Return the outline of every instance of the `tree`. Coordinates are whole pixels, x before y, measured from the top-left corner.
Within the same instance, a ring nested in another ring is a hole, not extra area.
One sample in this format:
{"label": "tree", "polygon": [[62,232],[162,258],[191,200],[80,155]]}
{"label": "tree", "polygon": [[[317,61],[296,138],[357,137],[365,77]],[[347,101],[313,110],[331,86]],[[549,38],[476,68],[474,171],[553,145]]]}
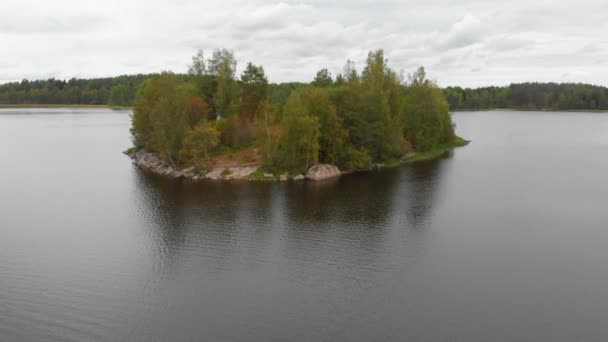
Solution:
{"label": "tree", "polygon": [[237,63],[235,58],[233,52],[226,49],[218,49],[214,50],[211,58],[207,62],[208,66],[208,70],[209,74],[218,77],[222,77],[228,79],[234,79]]}
{"label": "tree", "polygon": [[331,74],[327,69],[323,68],[324,69],[319,70],[316,75],[312,83],[314,86],[321,87],[328,87],[332,85],[333,85],[333,80]]}
{"label": "tree", "polygon": [[261,104],[265,100],[268,95],[268,81],[265,75],[263,67],[253,65],[252,63],[248,63],[246,68],[241,76],[241,116],[244,121],[249,122],[253,122]]}
{"label": "tree", "polygon": [[206,72],[206,65],[203,50],[199,49],[196,54],[192,58],[192,62],[188,67],[188,74],[196,76],[202,76],[207,73]]}
{"label": "tree", "polygon": [[349,59],[346,63],[343,72],[346,82],[350,83],[359,81],[359,76],[357,71],[355,62]]}
{"label": "tree", "polygon": [[132,132],[136,146],[143,148],[149,151],[158,153],[164,161],[174,164],[181,147],[188,123],[183,110],[181,110],[180,83],[179,77],[171,73],[163,73],[152,78],[140,88],[133,115],[133,127]]}
{"label": "tree", "polygon": [[183,162],[190,162],[195,165],[201,167],[209,160],[210,153],[219,143],[219,133],[213,122],[200,121],[195,128],[191,130],[185,135],[184,142],[182,149],[180,152],[180,160]]}
{"label": "tree", "polygon": [[399,78],[388,66],[382,50],[369,52],[366,65],[361,76],[362,87],[352,87],[362,93],[362,103],[358,107],[363,108],[362,117],[355,120],[357,136],[360,146],[367,150],[374,160],[381,161],[389,161],[399,157],[403,154],[402,141],[402,136],[400,131],[401,123],[399,119],[400,108],[398,108],[400,99]]}
{"label": "tree", "polygon": [[254,134],[257,144],[262,148],[265,165],[274,165],[274,159],[277,153],[277,143],[280,139],[282,131],[280,122],[278,120],[280,112],[280,105],[271,103],[268,98],[262,102],[259,109],[260,113],[253,126]]}
{"label": "tree", "polygon": [[449,105],[443,93],[435,83],[427,79],[424,68],[420,67],[414,74],[410,75],[409,85],[405,99],[405,107],[403,119],[404,123],[404,136],[417,150],[422,151],[430,149],[437,145],[453,143],[455,136],[453,125],[449,112]]}
{"label": "tree", "polygon": [[208,59],[208,68],[210,75],[215,76],[217,83],[216,91],[214,97],[215,108],[219,116],[227,116],[235,112],[237,105],[237,90],[234,78],[237,63],[232,52],[225,49],[218,49],[213,52],[212,58]]}
{"label": "tree", "polygon": [[277,160],[277,166],[288,170],[294,173],[300,173],[304,172],[311,166],[317,163],[318,159],[319,143],[319,125],[318,118],[309,115],[303,102],[300,95],[296,92],[291,94],[284,108],[284,116],[282,122],[282,130],[284,133],[279,143]]}
{"label": "tree", "polygon": [[115,106],[128,106],[132,101],[130,91],[130,87],[125,84],[121,84],[112,87],[110,93],[108,104]]}
{"label": "tree", "polygon": [[425,67],[420,66],[414,73],[409,75],[409,81],[412,86],[421,86],[428,85],[430,81],[426,78],[426,72],[424,68]]}
{"label": "tree", "polygon": [[347,132],[344,128],[342,119],[337,114],[335,106],[331,103],[328,92],[325,88],[311,88],[303,91],[301,95],[307,111],[310,115],[317,118],[319,123],[319,160],[324,163],[339,164],[342,160],[344,153],[344,147],[347,136]]}
{"label": "tree", "polygon": [[343,86],[346,82],[346,80],[342,74],[341,73],[336,76],[336,81],[335,79],[334,85],[339,86]]}
{"label": "tree", "polygon": [[209,109],[207,104],[203,97],[192,95],[185,95],[184,98],[184,113],[188,121],[190,128],[194,128],[201,120],[206,121],[208,117],[209,113]]}
{"label": "tree", "polygon": [[444,89],[444,94],[449,104],[451,110],[461,109],[463,102],[463,89],[459,87],[446,87],[448,88]]}

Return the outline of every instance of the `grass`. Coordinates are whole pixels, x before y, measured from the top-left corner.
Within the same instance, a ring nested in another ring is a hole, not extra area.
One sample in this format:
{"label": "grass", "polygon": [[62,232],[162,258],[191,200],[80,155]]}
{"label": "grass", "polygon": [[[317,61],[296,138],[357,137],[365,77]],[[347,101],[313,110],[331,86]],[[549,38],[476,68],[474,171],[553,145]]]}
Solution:
{"label": "grass", "polygon": [[455,141],[451,144],[446,144],[438,145],[434,147],[427,151],[417,152],[410,156],[405,159],[404,162],[409,163],[430,160],[438,158],[442,156],[455,148],[465,146],[471,142],[460,137],[456,137]]}
{"label": "grass", "polygon": [[249,176],[250,181],[251,180],[260,181],[264,179],[264,174],[265,172],[259,168]]}
{"label": "grass", "polygon": [[388,161],[384,163],[383,162],[383,167],[388,168],[394,168],[400,166],[402,163],[400,159],[392,159]]}
{"label": "grass", "polygon": [[[281,176],[286,175],[284,176],[289,176],[288,172],[280,170],[267,166],[260,166],[256,171],[252,173],[249,177],[250,180],[258,181],[279,180]],[[270,178],[265,177],[265,174],[272,174],[273,176],[274,177]]]}
{"label": "grass", "polygon": [[134,146],[122,152],[125,154],[129,156],[132,156],[141,150],[140,148]]}

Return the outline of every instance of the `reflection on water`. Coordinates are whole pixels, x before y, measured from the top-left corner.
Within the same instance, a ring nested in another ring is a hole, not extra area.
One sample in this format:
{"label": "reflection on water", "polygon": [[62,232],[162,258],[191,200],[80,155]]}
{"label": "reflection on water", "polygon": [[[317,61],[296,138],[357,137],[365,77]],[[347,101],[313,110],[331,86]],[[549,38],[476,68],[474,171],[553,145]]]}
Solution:
{"label": "reflection on water", "polygon": [[[194,182],[168,179],[135,169],[137,206],[155,247],[156,272],[161,279],[142,300],[154,303],[144,319],[155,322],[152,327],[138,319],[130,324],[158,336],[170,338],[169,326],[163,319],[167,306],[173,305],[202,318],[201,329],[221,339],[239,338],[249,329],[268,329],[269,320],[279,322],[271,329],[278,340],[291,338],[296,333],[307,339],[335,335],[337,339],[343,333],[330,327],[348,325],[350,321],[359,319],[366,306],[386,301],[380,293],[359,298],[362,293],[377,291],[385,287],[385,283],[395,281],[395,273],[407,266],[400,258],[409,258],[417,253],[417,249],[405,249],[408,232],[425,226],[431,218],[433,194],[441,184],[441,169],[446,161],[432,161],[407,167],[368,173],[355,174],[324,182],[299,182],[277,183],[253,182]],[[244,330],[230,328],[234,320],[244,325]],[[336,316],[327,316],[327,312],[334,312]]]}
{"label": "reflection on water", "polygon": [[238,252],[243,243],[255,243],[257,247],[272,245],[273,232],[285,238],[285,248],[303,249],[305,253],[311,240],[319,242],[333,238],[346,245],[353,243],[353,239],[360,238],[366,243],[380,243],[385,237],[385,230],[395,222],[404,222],[406,227],[414,228],[427,222],[432,208],[433,194],[440,183],[442,161],[432,161],[401,168],[384,170],[380,172],[360,173],[322,182],[295,182],[281,183],[259,182],[194,182],[169,179],[134,169],[137,185],[137,205],[157,245],[158,258],[167,259],[191,245],[210,247],[215,254],[213,260],[219,263],[225,255]]}
{"label": "reflection on water", "polygon": [[441,160],[430,161],[413,165],[407,169],[407,181],[401,183],[402,187],[400,194],[407,194],[405,202],[406,211],[409,224],[414,227],[426,224],[428,219],[432,212],[432,206],[436,201],[434,197],[438,186],[440,186],[443,171],[442,168],[445,164],[445,158],[451,158],[453,151]]}
{"label": "reflection on water", "polygon": [[0,340],[13,341],[251,341],[371,341],[442,341],[607,340],[608,330],[602,320],[608,315],[608,274],[605,269],[608,216],[605,209],[608,183],[604,181],[608,163],[608,115],[583,113],[460,113],[455,116],[460,134],[473,140],[473,144],[438,160],[375,172],[349,175],[332,181],[315,183],[193,182],[166,179],[137,170],[122,153],[130,144],[128,112],[103,110],[41,109],[0,110],[0,160],[7,161],[0,170]]}

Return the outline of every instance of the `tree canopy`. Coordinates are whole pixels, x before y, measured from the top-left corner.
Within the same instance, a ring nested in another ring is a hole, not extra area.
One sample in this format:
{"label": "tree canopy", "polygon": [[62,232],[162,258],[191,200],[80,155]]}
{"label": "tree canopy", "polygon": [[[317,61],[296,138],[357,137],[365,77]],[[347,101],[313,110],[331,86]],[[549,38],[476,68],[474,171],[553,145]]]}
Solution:
{"label": "tree canopy", "polygon": [[[600,86],[576,83],[520,83],[502,87],[487,87],[477,88],[447,87],[442,90],[448,102],[450,110],[477,110],[503,108],[526,110],[608,110],[608,88]],[[44,104],[134,106],[139,86],[146,80],[158,74],[139,74],[104,78],[59,80],[54,78],[43,80],[25,80],[0,85],[0,104]],[[237,103],[241,96],[238,92],[242,90],[237,83],[260,82],[254,78],[260,75],[256,68],[263,68],[255,65],[245,67],[251,75],[237,81],[235,74],[237,62],[231,51],[218,49],[209,60],[205,59],[205,54],[199,50],[192,58],[187,74],[177,75],[183,82],[191,82],[197,90],[197,94],[207,101],[209,115],[213,118],[222,113],[241,109]],[[284,105],[292,91],[304,87],[312,86],[327,88],[339,88],[358,81],[361,76],[356,68],[355,63],[349,60],[343,70],[333,80],[330,72],[326,69],[319,70],[311,84],[297,82],[274,84],[265,81],[267,94],[271,102]],[[249,108],[259,101],[247,102],[250,98],[244,99]]]}
{"label": "tree canopy", "polygon": [[360,74],[351,60],[347,62],[338,82],[334,82],[328,70],[321,69],[311,84],[291,83],[275,85],[269,84],[263,67],[249,62],[238,80],[235,75],[236,61],[232,53],[226,50],[216,50],[206,61],[201,50],[195,55],[187,77],[168,73],[156,75],[142,83],[135,103],[132,133],[136,147],[157,153],[165,162],[203,167],[213,156],[237,149],[254,148],[263,151],[264,161],[268,167],[299,174],[318,162],[335,164],[345,169],[367,168],[373,163],[382,163],[397,160],[414,148],[421,151],[432,148],[438,144],[450,144],[455,137],[447,101],[436,84],[427,80],[423,69],[419,69],[408,82],[404,82],[395,71],[390,68],[382,50],[371,51]]}
{"label": "tree canopy", "polygon": [[129,76],[125,75],[116,77],[92,79],[80,79],[60,80],[52,78],[47,80],[38,80],[34,81],[26,80],[0,85],[0,104],[71,104],[100,105],[129,106],[134,103],[138,88],[144,80],[152,76],[139,74]]}

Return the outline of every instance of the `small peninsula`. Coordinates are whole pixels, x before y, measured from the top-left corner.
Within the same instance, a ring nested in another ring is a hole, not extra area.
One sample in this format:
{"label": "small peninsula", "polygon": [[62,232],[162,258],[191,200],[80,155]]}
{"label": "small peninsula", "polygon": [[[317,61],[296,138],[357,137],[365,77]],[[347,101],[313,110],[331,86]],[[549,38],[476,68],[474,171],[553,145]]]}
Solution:
{"label": "small peninsula", "polygon": [[427,78],[424,68],[420,67],[406,81],[390,68],[382,50],[369,52],[364,68],[359,72],[352,61],[347,61],[342,73],[334,77],[325,69],[321,69],[310,84],[283,83],[281,91],[269,93],[269,84],[263,68],[249,62],[238,80],[235,74],[237,62],[231,50],[215,50],[207,60],[201,50],[194,56],[187,76],[165,72],[144,80],[137,91],[131,129],[134,146],[127,152],[139,167],[160,174],[177,178],[204,179],[299,180],[303,179],[320,180],[337,176],[344,172],[369,170],[398,165],[403,162],[434,158],[453,148],[469,143],[455,134],[447,99],[437,84]]}

